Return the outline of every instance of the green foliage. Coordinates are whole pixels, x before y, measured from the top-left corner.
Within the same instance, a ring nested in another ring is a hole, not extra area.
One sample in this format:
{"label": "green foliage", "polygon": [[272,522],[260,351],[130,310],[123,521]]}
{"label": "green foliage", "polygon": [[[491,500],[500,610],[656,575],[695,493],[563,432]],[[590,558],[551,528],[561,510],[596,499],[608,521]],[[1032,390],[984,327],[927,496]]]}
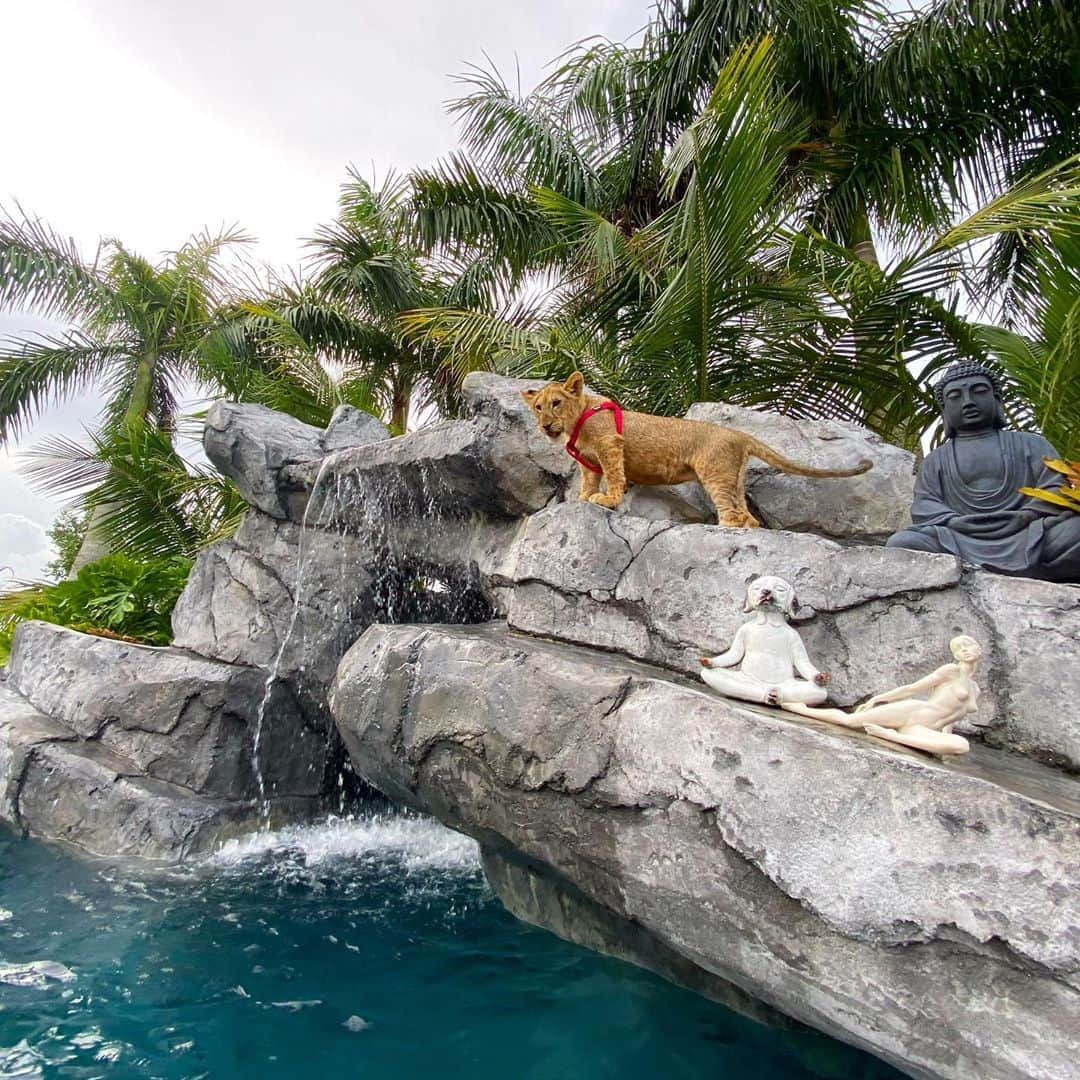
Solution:
{"label": "green foliage", "polygon": [[46,566],[46,572],[50,578],[57,580],[67,577],[84,538],[90,514],[85,509],[64,511],[56,517],[47,532],[48,538],[57,553],[56,558]]}
{"label": "green foliage", "polygon": [[[659,412],[680,412],[694,400],[717,398],[806,417],[833,417],[867,424],[886,437],[914,448],[937,416],[930,388],[937,371],[959,357],[976,357],[1008,373],[1016,394],[1015,422],[1060,427],[1078,416],[1070,284],[1040,263],[1039,251],[1075,229],[1080,205],[1079,25],[1064,0],[943,0],[900,14],[873,0],[661,0],[639,47],[592,40],[573,47],[532,94],[516,95],[495,72],[473,70],[461,78],[468,91],[450,106],[460,123],[466,151],[414,176],[412,210],[419,239],[437,257],[480,255],[499,281],[520,282],[546,271],[555,287],[538,302],[477,305],[454,302],[408,312],[400,318],[407,335],[474,365],[493,364],[507,373],[562,376],[578,366],[597,389]],[[987,333],[964,314],[964,293],[981,316],[1003,320],[1007,332]],[[895,254],[881,267],[874,238],[888,236]]]}
{"label": "green foliage", "polygon": [[211,466],[189,463],[178,454],[168,433],[145,427],[92,437],[90,449],[58,436],[45,441],[24,453],[23,471],[39,489],[53,496],[66,496],[89,490],[83,499],[87,517],[104,534],[112,548],[139,559],[193,558],[204,545],[233,533],[247,507],[232,481]]}
{"label": "green foliage", "polygon": [[102,633],[153,645],[166,645],[171,639],[170,615],[191,568],[191,561],[183,558],[140,560],[119,554],[113,554],[83,568],[74,578],[0,595],[0,664],[7,661],[16,625],[25,620],[42,620],[89,633]]}

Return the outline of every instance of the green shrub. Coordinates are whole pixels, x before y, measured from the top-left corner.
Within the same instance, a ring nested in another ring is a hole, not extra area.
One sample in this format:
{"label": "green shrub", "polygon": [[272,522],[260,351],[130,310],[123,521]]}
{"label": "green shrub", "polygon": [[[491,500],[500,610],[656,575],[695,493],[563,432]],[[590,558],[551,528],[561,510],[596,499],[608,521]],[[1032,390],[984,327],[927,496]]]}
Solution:
{"label": "green shrub", "polygon": [[74,578],[0,595],[0,663],[6,662],[17,623],[27,620],[42,620],[86,632],[156,645],[167,645],[171,639],[171,612],[188,576],[193,561],[179,557],[161,559],[139,560],[120,554],[112,554],[83,568]]}

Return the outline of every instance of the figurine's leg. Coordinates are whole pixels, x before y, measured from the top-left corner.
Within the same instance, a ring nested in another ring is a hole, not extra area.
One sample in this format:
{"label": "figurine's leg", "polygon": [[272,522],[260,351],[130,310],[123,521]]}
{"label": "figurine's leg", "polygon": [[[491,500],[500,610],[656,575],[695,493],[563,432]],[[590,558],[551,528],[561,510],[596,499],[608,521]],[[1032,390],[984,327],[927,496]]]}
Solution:
{"label": "figurine's leg", "polygon": [[937,542],[933,536],[914,528],[908,528],[891,535],[886,541],[886,547],[901,548],[932,553],[944,553],[943,549]]}
{"label": "figurine's leg", "polygon": [[589,502],[609,508],[618,507],[625,493],[626,485],[623,449],[623,437],[619,435],[611,435],[597,446],[596,453],[603,470],[603,475],[606,485],[606,493],[597,492],[589,496]]}
{"label": "figurine's leg", "polygon": [[783,701],[780,706],[787,711],[803,716],[854,729],[862,729],[865,722],[853,715],[836,708],[816,708],[793,701]]}
{"label": "figurine's leg", "polygon": [[701,671],[701,677],[711,687],[724,695],[763,704],[767,703],[769,688],[754,680],[748,678],[739,672],[720,668],[708,668]]}
{"label": "figurine's leg", "polygon": [[791,679],[781,684],[779,688],[780,697],[783,702],[795,702],[810,705],[822,705],[827,697],[827,689],[809,681],[800,679]]}
{"label": "figurine's leg", "polygon": [[591,497],[599,491],[600,485],[601,473],[595,472],[579,464],[580,479],[579,496],[581,500],[588,501]]}
{"label": "figurine's leg", "polygon": [[1039,575],[1051,581],[1076,582],[1080,581],[1080,515],[1073,514],[1056,519],[1046,527],[1042,553],[1042,565]]}
{"label": "figurine's leg", "polygon": [[897,730],[882,727],[875,724],[868,724],[864,726],[866,732],[880,738],[935,754],[944,755],[968,753],[970,747],[968,741],[961,736],[932,730],[920,725],[914,725]]}
{"label": "figurine's leg", "polygon": [[871,723],[876,725],[897,730],[915,726],[924,726],[920,721],[933,721],[934,717],[933,711],[924,708],[925,703],[908,699],[900,701],[877,704],[869,707],[865,704],[855,710],[862,726]]}
{"label": "figurine's leg", "polygon": [[716,468],[705,463],[692,463],[695,472],[706,493],[716,508],[718,524],[722,526],[751,528],[758,527],[760,523],[749,511],[742,490],[742,485],[738,476],[732,477],[729,471]]}

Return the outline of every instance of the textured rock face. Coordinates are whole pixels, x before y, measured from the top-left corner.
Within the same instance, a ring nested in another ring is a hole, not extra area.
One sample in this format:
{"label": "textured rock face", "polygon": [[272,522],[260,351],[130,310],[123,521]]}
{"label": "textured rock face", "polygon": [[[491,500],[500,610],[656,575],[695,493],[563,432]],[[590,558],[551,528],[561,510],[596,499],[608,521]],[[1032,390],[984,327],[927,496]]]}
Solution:
{"label": "textured rock face", "polygon": [[343,659],[332,696],[333,711],[354,762],[380,788],[476,836],[488,850],[512,852],[655,936],[665,947],[800,1019],[878,1052],[915,1075],[996,1078],[1067,1076],[1080,1051],[1079,807],[1068,781],[1035,765],[1016,775],[975,760],[945,765],[848,733],[725,701],[634,664],[476,628],[372,627]]}
{"label": "textured rock face", "polygon": [[301,515],[308,493],[289,486],[287,472],[289,466],[323,458],[328,451],[389,439],[389,431],[378,421],[346,406],[338,408],[325,432],[292,417],[258,405],[218,401],[208,411],[204,435],[204,448],[211,461],[236,483],[245,501],[265,513],[278,518],[287,518],[298,508]]}
{"label": "textured rock face", "polygon": [[97,854],[180,859],[255,827],[259,820],[294,820],[312,815],[320,806],[327,786],[328,746],[337,744],[329,724],[311,725],[288,686],[276,680],[268,688],[264,671],[212,661],[171,648],[149,648],[88,636],[49,624],[32,622],[19,625],[0,699],[0,820],[35,835],[68,841]]}
{"label": "textured rock face", "polygon": [[[8,670],[7,686],[84,742],[94,742],[122,758],[147,776],[199,793],[236,799],[254,799],[259,793],[253,754],[258,715],[266,687],[266,675],[256,670],[195,657],[174,648],[152,648],[92,637],[46,623],[30,622],[18,627]],[[272,684],[266,710],[269,719],[260,730],[258,763],[270,796],[316,796],[324,789],[326,729],[309,729],[292,695],[281,684]]]}
{"label": "textured rock face", "polygon": [[368,531],[361,537],[281,521],[250,511],[234,538],[213,544],[201,552],[173,613],[174,645],[217,660],[272,671],[294,689],[306,713],[325,718],[325,697],[339,658],[371,622],[475,622],[506,606],[504,595],[513,566],[508,561],[518,526],[514,523],[442,522],[436,527],[420,522]]}
{"label": "textured rock face", "polygon": [[[34,708],[22,695],[0,684],[0,821],[19,831],[48,839],[65,841],[100,856],[128,856],[175,861],[208,850],[229,837],[251,831],[260,819],[252,801],[218,798],[149,776],[137,764],[109,749],[97,740],[82,740],[74,730]],[[270,821],[307,817],[317,808],[312,799],[294,798],[279,800],[271,807]]]}
{"label": "textured rock face", "polygon": [[887,443],[872,432],[857,425],[833,421],[798,421],[776,413],[747,409],[723,403],[697,403],[688,410],[688,418],[710,422],[748,433],[797,463],[824,468],[851,468],[864,458],[873,462],[873,469],[857,477],[828,479],[800,477],[782,473],[753,458],[747,470],[747,488],[764,524],[774,529],[816,533],[837,538],[882,540],[909,522],[909,510],[914,486],[915,464],[913,454]]}
{"label": "textured rock face", "polygon": [[520,390],[536,382],[504,379],[476,373],[465,378],[464,393],[474,412],[470,419],[446,421],[388,442],[338,452],[323,460],[287,466],[278,481],[288,492],[313,491],[310,507],[293,498],[290,507],[294,521],[306,511],[308,519],[351,531],[366,531],[386,521],[415,521],[427,518],[468,519],[478,514],[491,519],[515,518],[534,511],[561,497],[575,466],[562,449],[543,436],[520,395]]}
{"label": "textured rock face", "polygon": [[830,695],[840,705],[851,705],[877,691],[912,681],[949,660],[947,640],[960,631],[973,635],[987,649],[976,678],[984,690],[976,720],[997,744],[1080,768],[1080,727],[1075,708],[1076,682],[1054,675],[1059,658],[1080,644],[1080,589],[961,571],[954,558],[872,546],[843,546],[815,536],[761,530],[745,531],[614,517],[593,506],[566,503],[531,516],[519,541],[508,619],[512,628],[545,637],[604,648],[696,675],[699,655],[723,651],[746,616],[742,610],[747,582],[763,573],[776,573],[794,584],[801,605],[796,620],[812,660],[831,674]]}

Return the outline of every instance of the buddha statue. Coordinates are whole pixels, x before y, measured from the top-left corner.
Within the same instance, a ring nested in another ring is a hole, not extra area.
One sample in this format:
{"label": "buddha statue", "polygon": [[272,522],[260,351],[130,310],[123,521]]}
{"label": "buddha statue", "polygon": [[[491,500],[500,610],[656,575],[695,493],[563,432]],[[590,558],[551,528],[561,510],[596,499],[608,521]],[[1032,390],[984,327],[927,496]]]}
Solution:
{"label": "buddha statue", "polygon": [[933,391],[942,415],[945,443],[927,456],[917,477],[911,511],[912,524],[889,538],[887,546],[937,553],[950,553],[973,565],[1002,574],[1080,583],[1080,515],[1020,493],[1020,487],[1057,488],[1063,478],[1045,466],[1043,459],[1059,457],[1054,447],[1041,435],[1006,429],[999,382],[992,373],[974,361],[962,361],[949,367]]}

